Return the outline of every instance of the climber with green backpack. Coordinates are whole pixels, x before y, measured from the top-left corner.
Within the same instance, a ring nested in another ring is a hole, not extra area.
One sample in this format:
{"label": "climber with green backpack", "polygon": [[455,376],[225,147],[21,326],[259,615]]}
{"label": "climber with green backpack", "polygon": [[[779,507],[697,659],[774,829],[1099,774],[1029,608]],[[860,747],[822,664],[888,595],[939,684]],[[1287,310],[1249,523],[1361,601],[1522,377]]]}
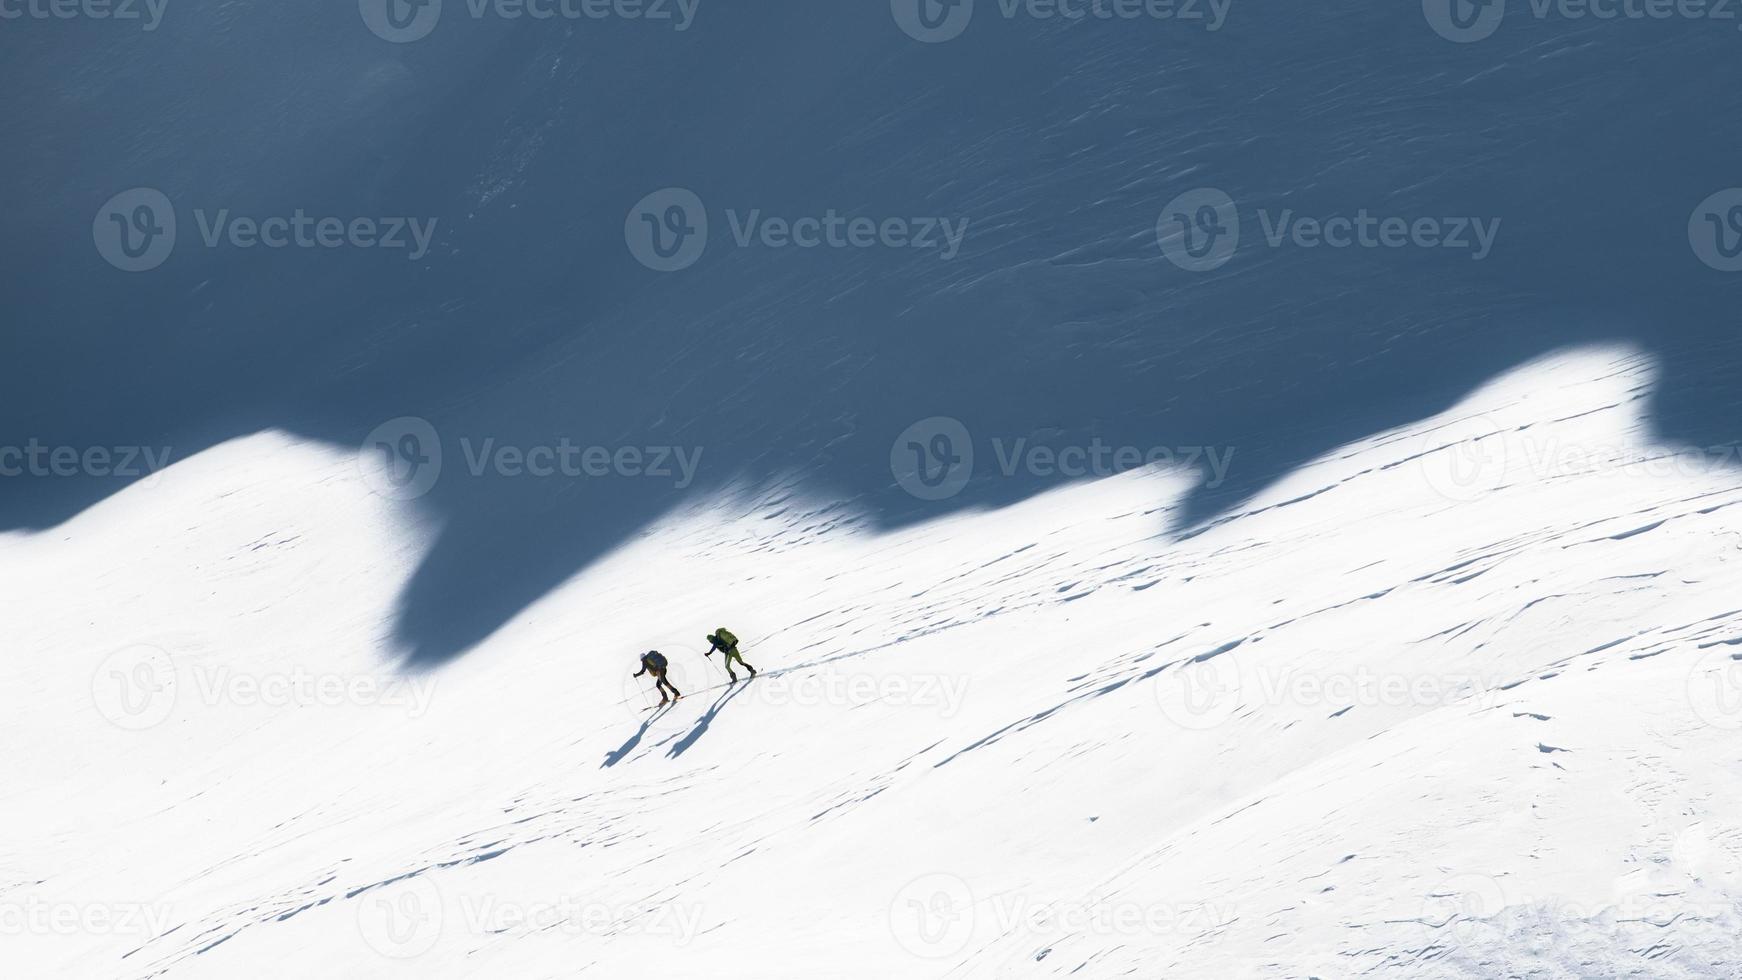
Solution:
{"label": "climber with green backpack", "polygon": [[730,679],[729,683],[735,683],[738,678],[732,668],[732,663],[735,659],[739,665],[744,667],[753,679],[757,673],[755,668],[744,661],[738,649],[738,638],[726,628],[722,627],[706,637],[711,647],[704,656],[711,657],[715,651],[724,653],[723,662]]}

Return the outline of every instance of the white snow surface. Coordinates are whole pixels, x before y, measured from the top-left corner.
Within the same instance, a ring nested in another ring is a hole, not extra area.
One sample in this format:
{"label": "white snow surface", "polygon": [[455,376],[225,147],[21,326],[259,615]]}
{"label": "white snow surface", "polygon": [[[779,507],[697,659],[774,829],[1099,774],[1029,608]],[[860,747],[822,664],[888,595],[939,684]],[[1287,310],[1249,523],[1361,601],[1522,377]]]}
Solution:
{"label": "white snow surface", "polygon": [[[1190,473],[1147,471],[1074,484],[1008,508],[882,531],[811,487],[757,487],[671,515],[537,603],[465,657],[430,672],[405,671],[392,634],[396,599],[438,528],[414,506],[373,495],[353,453],[261,432],[184,461],[44,534],[1,536],[0,974],[9,977],[805,977],[1679,977],[1742,976],[1742,473],[1730,458],[1654,444],[1647,423],[1653,366],[1632,350],[1568,351],[1501,376],[1446,414],[1340,448],[1204,527],[1177,524]],[[683,701],[653,714],[634,660],[652,646],[672,657]],[[727,624],[763,675],[729,689],[701,637]]]}

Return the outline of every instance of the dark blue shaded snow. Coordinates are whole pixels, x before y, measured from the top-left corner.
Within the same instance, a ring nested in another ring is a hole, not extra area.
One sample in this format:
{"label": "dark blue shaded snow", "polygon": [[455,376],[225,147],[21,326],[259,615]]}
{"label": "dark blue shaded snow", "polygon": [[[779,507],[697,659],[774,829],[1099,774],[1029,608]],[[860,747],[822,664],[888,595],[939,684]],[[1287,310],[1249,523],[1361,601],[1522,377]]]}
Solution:
{"label": "dark blue shaded snow", "polygon": [[[1336,444],[1438,411],[1501,370],[1567,343],[1626,338],[1662,361],[1654,418],[1664,441],[1710,446],[1742,437],[1735,387],[1737,285],[1690,254],[1687,217],[1707,193],[1742,182],[1742,93],[1735,84],[1736,32],[1706,21],[1602,22],[1511,17],[1491,40],[1456,46],[1432,33],[1415,3],[1236,4],[1220,32],[1168,21],[1040,22],[983,12],[956,41],[920,45],[897,29],[887,5],[770,1],[702,6],[689,31],[629,21],[509,22],[454,13],[426,41],[393,46],[363,28],[355,5],[178,3],[153,33],[93,22],[10,24],[0,39],[9,200],[0,242],[7,308],[0,445],[173,446],[175,459],[269,426],[350,450],[384,420],[418,415],[440,432],[448,469],[423,503],[442,523],[440,537],[403,597],[398,632],[420,665],[444,662],[670,508],[733,483],[799,472],[811,498],[843,501],[886,526],[1022,499],[1065,478],[998,474],[988,441],[1235,449],[1227,481],[1192,496],[1186,524],[1212,517]],[[416,263],[397,251],[204,248],[192,212],[439,218],[431,253]],[[1486,259],[1444,250],[1267,248],[1259,211],[1501,219]],[[693,485],[648,479],[550,479],[468,474],[460,440],[508,445],[685,446],[704,453]],[[971,222],[961,250],[736,248],[726,211],[780,216],[940,217]],[[91,244],[92,216],[114,193],[145,185],[175,200],[183,237],[163,268],[131,276],[106,266]],[[1242,208],[1243,248],[1219,271],[1190,274],[1164,260],[1154,237],[1163,204],[1200,185],[1224,189]],[[919,502],[894,484],[890,445],[909,424],[932,415],[961,419],[981,453],[974,481],[946,502]],[[639,265],[624,244],[624,218],[639,199],[664,186],[694,190],[715,224],[701,262],[669,275]],[[0,479],[0,531],[51,527],[126,485],[120,479]]]}

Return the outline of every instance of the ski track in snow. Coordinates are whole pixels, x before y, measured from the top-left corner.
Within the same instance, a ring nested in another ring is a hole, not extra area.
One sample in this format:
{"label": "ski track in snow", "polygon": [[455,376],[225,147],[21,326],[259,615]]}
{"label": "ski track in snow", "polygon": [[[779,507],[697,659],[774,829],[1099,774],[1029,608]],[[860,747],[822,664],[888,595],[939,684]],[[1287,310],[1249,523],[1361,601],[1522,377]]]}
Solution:
{"label": "ski track in snow", "polygon": [[[883,534],[789,486],[676,514],[531,608],[470,655],[435,675],[426,714],[384,704],[261,704],[208,691],[221,670],[260,676],[290,669],[392,679],[391,604],[420,547],[415,514],[367,496],[348,460],[268,433],[218,448],[41,536],[5,538],[0,584],[31,616],[8,667],[6,797],[20,818],[0,856],[0,903],[156,904],[164,929],[8,938],[30,975],[113,977],[697,975],[729,977],[1736,976],[1742,858],[1742,715],[1724,697],[1742,654],[1741,484],[1728,466],[1660,472],[1685,457],[1651,443],[1641,421],[1652,367],[1629,351],[1593,350],[1541,361],[1495,381],[1448,414],[1341,448],[1236,511],[1189,530],[1169,526],[1186,475],[1146,472],[1068,487],[1010,507]],[[107,654],[143,642],[176,662],[175,707],[160,724],[129,732],[91,709]],[[687,698],[654,713],[621,680],[648,645],[667,651]],[[762,675],[729,688],[692,638],[727,622]],[[1386,697],[1349,679],[1422,683],[1426,694]],[[1603,448],[1545,466],[1542,448]]]}

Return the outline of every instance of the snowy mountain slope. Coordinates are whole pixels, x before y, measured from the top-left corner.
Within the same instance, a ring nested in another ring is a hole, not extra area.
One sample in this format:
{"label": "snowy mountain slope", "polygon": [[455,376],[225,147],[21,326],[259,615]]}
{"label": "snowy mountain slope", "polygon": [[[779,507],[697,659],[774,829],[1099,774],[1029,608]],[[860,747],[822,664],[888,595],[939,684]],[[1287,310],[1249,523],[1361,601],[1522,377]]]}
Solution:
{"label": "snowy mountain slope", "polygon": [[[1636,352],[1604,349],[1567,353],[1499,378],[1444,415],[1342,447],[1207,527],[1177,527],[1187,476],[1151,471],[1067,486],[1013,505],[878,534],[850,510],[775,487],[673,513],[436,673],[401,674],[391,635],[395,601],[436,527],[428,516],[371,495],[354,458],[268,432],[215,447],[43,534],[3,539],[0,593],[11,597],[0,791],[9,830],[0,859],[0,930],[23,976],[770,976],[1731,976],[1742,878],[1742,671],[1735,663],[1742,540],[1734,459],[1653,445],[1642,421],[1653,370]],[[665,713],[646,712],[633,657],[653,645],[672,655],[687,698]],[[699,654],[703,633],[730,624],[764,675],[732,690]]]}
{"label": "snowy mountain slope", "polygon": [[[898,21],[923,0],[845,4],[797,0],[704,4],[691,30],[647,18],[474,15],[524,4],[449,3],[440,29],[414,44],[385,41],[358,14],[399,0],[303,7],[260,0],[172,3],[162,30],[21,21],[0,36],[0,126],[15,148],[0,264],[9,271],[7,361],[32,366],[0,387],[0,445],[175,446],[177,459],[266,428],[346,451],[385,420],[410,415],[521,447],[556,439],[707,447],[702,487],[802,470],[807,495],[847,497],[885,528],[947,515],[947,504],[920,510],[887,479],[886,446],[915,416],[955,415],[976,428],[1128,443],[1241,447],[1230,479],[1187,500],[1193,520],[1222,513],[1331,448],[1442,410],[1483,380],[1558,347],[1625,338],[1656,356],[1668,381],[1652,411],[1658,431],[1701,444],[1740,438],[1734,284],[1690,249],[1689,218],[1707,196],[1735,185],[1742,123],[1732,26],[1716,18],[1512,17],[1480,45],[1448,42],[1421,3],[1234,4],[1225,21],[1150,15],[1206,3],[1119,3],[1127,15],[1070,17],[1055,3],[982,2],[971,28],[943,44],[916,40]],[[397,607],[400,651],[427,668],[457,656],[687,496],[673,488],[445,480],[424,502],[443,524]],[[418,222],[434,234],[422,259],[407,249],[241,247],[213,225],[298,216]],[[1303,247],[1284,227],[1358,216],[1497,228],[1488,257],[1454,248]],[[1180,195],[1213,187],[1238,203],[1239,253],[1216,272],[1188,272],[1169,261],[1156,232]],[[133,274],[106,263],[92,228],[113,198],[137,188],[161,193],[181,232],[161,267]],[[666,187],[694,193],[712,228],[697,264],[669,274],[638,262],[625,220]],[[777,247],[757,231],[832,215],[965,230],[959,251],[930,247]],[[109,475],[0,482],[0,531],[53,529],[127,484]],[[955,509],[1008,505],[1065,482],[1039,476],[975,483]],[[585,2],[596,13],[646,4]]]}

